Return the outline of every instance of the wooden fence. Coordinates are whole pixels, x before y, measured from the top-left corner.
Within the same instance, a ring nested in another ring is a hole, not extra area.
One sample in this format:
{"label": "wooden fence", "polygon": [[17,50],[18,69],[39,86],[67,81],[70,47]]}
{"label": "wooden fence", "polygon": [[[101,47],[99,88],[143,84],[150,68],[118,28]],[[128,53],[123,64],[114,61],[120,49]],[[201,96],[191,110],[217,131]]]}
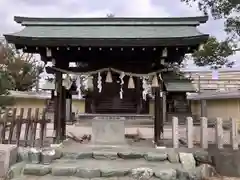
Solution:
{"label": "wooden fence", "polygon": [[[9,108],[5,109],[3,114],[0,114],[0,144],[15,144],[18,146],[42,147],[46,145],[45,142],[49,143],[49,146],[53,141],[53,136],[51,140],[47,140],[47,124],[51,122],[51,120],[46,118],[46,110],[37,108],[33,110],[32,108],[27,109],[27,112],[24,112],[24,108],[19,109],[19,111],[15,108]],[[179,119],[176,117],[172,117],[172,125],[171,132],[168,132],[173,135],[167,138],[172,139],[172,147],[177,148],[181,147],[180,141],[183,136],[186,137],[185,143],[185,147],[189,148],[198,147],[206,149],[208,148],[210,139],[214,139],[214,145],[219,149],[224,148],[224,145],[227,144],[234,150],[239,150],[238,128],[236,119],[232,118],[229,120],[228,125],[227,133],[230,134],[227,143],[226,141],[226,129],[222,125],[227,123],[220,118],[218,118],[213,122],[204,117],[200,119],[200,126],[194,126],[192,117],[187,117],[185,125],[179,125]]]}
{"label": "wooden fence", "polygon": [[25,146],[23,147],[29,146],[34,147],[38,146],[43,147],[44,145],[44,140],[46,137],[46,132],[47,124],[51,121],[46,119],[45,120],[46,114],[46,110],[44,109],[41,110],[38,108],[35,109],[35,112],[33,112],[32,107],[28,109],[25,118],[24,115],[24,108],[21,108],[20,111],[17,111],[17,108],[8,108],[3,110],[3,112],[0,117],[0,144],[15,144],[18,146]]}
{"label": "wooden fence", "polygon": [[[215,124],[210,124],[209,125],[208,120],[205,116],[200,119],[200,126],[194,126],[193,123],[193,118],[191,117],[187,117],[186,121],[186,125],[180,127],[182,128],[182,127],[186,129],[186,143],[188,148],[194,148],[196,142],[200,148],[207,149],[209,145],[210,138],[215,140],[214,141],[210,143],[216,145],[216,148],[221,149],[223,149],[225,144],[227,144],[234,150],[238,150],[239,148],[238,129],[238,125],[236,119],[232,118],[228,121],[228,127],[227,129],[223,128],[223,121],[222,118],[217,118],[213,123]],[[179,146],[179,142],[180,138],[179,133],[180,126],[179,125],[178,119],[177,117],[173,117],[172,122],[172,139],[173,145],[172,143],[173,148],[178,148]],[[226,138],[225,136],[223,135],[227,133],[231,134],[228,140],[230,142],[226,142]],[[192,138],[198,136],[200,142],[197,142]],[[196,127],[200,132],[196,136]],[[225,125],[227,121],[224,121]],[[214,138],[211,136],[215,136]]]}

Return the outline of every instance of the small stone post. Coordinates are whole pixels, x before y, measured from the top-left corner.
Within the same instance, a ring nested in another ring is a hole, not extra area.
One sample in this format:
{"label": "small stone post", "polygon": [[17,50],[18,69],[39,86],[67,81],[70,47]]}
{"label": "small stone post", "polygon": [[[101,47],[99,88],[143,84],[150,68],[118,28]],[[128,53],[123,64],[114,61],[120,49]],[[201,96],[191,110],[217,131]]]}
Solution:
{"label": "small stone post", "polygon": [[232,118],[230,118],[231,123],[230,138],[231,143],[232,147],[233,150],[237,150],[239,149],[238,146],[238,135],[237,124],[236,119]]}
{"label": "small stone post", "polygon": [[178,128],[178,118],[177,117],[173,117],[172,120],[172,134],[173,148],[178,148],[179,147],[179,143],[178,140],[179,142],[179,138],[178,135],[179,137]]}
{"label": "small stone post", "polygon": [[193,118],[191,117],[187,117],[187,140],[188,148],[193,148]]}
{"label": "small stone post", "polygon": [[201,144],[200,142],[201,148],[207,149],[208,147],[208,137],[207,139],[208,135],[208,121],[206,117],[201,117],[201,128],[200,126],[201,130],[200,129],[201,133],[200,131],[201,135],[201,140],[200,138]]}
{"label": "small stone post", "polygon": [[215,139],[217,146],[218,149],[222,149],[223,147],[223,130],[222,123],[223,125],[222,120],[222,118],[218,118],[220,117],[216,118],[216,122],[215,131],[216,134]]}

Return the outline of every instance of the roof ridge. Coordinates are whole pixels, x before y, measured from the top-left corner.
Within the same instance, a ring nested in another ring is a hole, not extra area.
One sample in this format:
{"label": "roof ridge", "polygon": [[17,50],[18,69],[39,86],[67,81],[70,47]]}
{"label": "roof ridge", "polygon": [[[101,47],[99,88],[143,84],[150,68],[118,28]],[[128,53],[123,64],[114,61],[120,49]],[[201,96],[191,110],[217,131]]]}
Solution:
{"label": "roof ridge", "polygon": [[177,22],[181,21],[184,22],[190,22],[194,21],[198,23],[204,23],[208,20],[208,16],[185,17],[113,17],[115,18],[102,17],[90,18],[92,17],[86,18],[80,18],[72,17],[68,18],[52,17],[48,18],[44,17],[29,17],[15,16],[14,19],[17,23],[23,23],[24,21],[31,22],[89,22],[118,22],[150,22]]}

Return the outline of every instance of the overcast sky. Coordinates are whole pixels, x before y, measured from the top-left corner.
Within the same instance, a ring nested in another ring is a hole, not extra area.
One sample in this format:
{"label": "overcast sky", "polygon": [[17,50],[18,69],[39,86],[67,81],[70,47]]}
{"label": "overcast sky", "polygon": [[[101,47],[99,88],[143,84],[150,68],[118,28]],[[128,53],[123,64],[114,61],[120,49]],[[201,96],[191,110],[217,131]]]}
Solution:
{"label": "overcast sky", "polygon": [[[192,7],[189,7],[185,4],[180,2],[180,0],[0,0],[0,37],[2,34],[15,32],[21,30],[22,27],[13,21],[14,16],[46,17],[105,17],[107,14],[111,13],[118,17],[160,17],[183,16],[193,16],[202,15],[202,13],[198,11],[196,6]],[[225,38],[225,34],[223,31],[223,21],[220,20],[216,21],[211,20],[206,24],[202,25],[198,28],[204,33],[207,33],[221,39]],[[231,58],[236,61],[236,67],[240,69],[240,52],[238,54]],[[196,68],[190,62],[189,66],[191,69]]]}

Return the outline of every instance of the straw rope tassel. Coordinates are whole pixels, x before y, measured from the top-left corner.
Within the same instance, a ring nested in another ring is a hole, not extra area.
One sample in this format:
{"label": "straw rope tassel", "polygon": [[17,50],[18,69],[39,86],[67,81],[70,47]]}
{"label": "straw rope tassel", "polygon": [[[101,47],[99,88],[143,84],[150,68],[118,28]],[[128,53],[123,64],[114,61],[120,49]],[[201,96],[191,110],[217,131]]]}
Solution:
{"label": "straw rope tassel", "polygon": [[104,82],[108,83],[112,83],[113,82],[111,72],[109,70],[106,77],[106,81]]}
{"label": "straw rope tassel", "polygon": [[162,57],[167,57],[168,56],[168,52],[167,48],[164,48],[162,52]]}
{"label": "straw rope tassel", "polygon": [[128,88],[130,89],[134,89],[135,87],[134,81],[132,76],[130,76],[128,83]]}
{"label": "straw rope tassel", "polygon": [[152,87],[159,87],[159,85],[157,75],[154,75],[152,82]]}

